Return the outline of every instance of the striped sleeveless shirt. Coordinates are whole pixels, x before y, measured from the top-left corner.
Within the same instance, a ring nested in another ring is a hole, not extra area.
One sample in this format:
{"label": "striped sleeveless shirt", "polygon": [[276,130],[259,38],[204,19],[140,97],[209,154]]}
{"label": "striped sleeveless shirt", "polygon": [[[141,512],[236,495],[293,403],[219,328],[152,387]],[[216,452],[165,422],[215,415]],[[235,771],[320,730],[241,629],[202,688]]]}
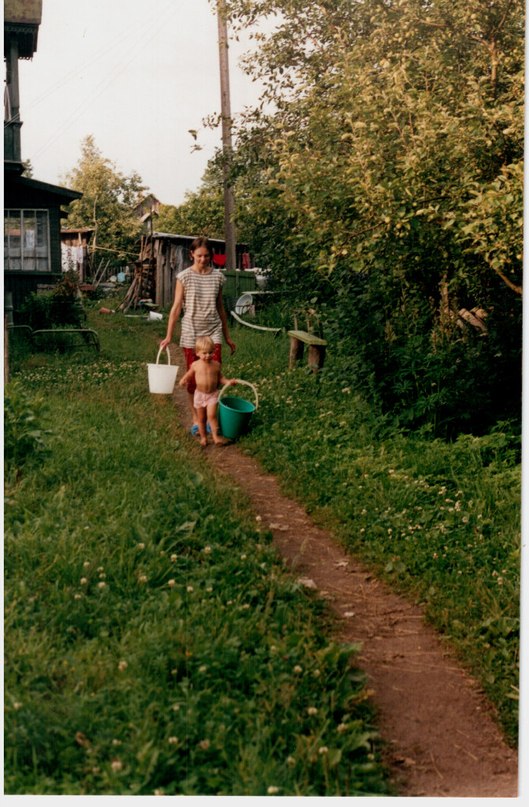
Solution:
{"label": "striped sleeveless shirt", "polygon": [[222,343],[222,324],[216,306],[219,291],[223,286],[225,279],[224,275],[217,269],[212,269],[208,274],[199,274],[190,267],[178,275],[177,279],[181,282],[184,290],[184,314],[182,319],[181,328],[180,346],[194,349],[197,336],[209,335],[215,343]]}

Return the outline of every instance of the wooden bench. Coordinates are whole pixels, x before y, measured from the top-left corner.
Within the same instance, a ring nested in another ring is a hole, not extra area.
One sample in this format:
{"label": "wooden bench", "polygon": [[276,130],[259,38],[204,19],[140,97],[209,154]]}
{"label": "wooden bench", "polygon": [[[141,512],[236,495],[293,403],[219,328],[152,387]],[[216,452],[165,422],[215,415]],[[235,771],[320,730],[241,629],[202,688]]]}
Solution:
{"label": "wooden bench", "polygon": [[287,332],[290,339],[289,368],[291,369],[303,358],[304,348],[304,344],[308,345],[308,364],[315,372],[322,367],[324,361],[327,341],[309,332],[295,329]]}
{"label": "wooden bench", "polygon": [[61,338],[66,335],[68,343],[73,346],[75,344],[74,340],[76,336],[80,337],[83,344],[94,347],[97,353],[100,351],[100,344],[99,337],[96,331],[92,329],[82,328],[56,328],[52,329],[41,329],[32,331],[32,336],[34,343],[38,343],[38,337],[43,336],[56,344],[65,345],[65,341]]}

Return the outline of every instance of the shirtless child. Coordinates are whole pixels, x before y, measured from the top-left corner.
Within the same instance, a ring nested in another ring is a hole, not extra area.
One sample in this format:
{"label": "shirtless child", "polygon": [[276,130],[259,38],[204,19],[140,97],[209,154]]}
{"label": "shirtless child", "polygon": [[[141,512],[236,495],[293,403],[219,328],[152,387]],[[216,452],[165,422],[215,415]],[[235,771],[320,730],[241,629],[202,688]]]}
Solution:
{"label": "shirtless child", "polygon": [[180,386],[184,386],[194,378],[196,385],[193,402],[197,415],[200,443],[203,447],[207,445],[207,423],[209,423],[213,440],[216,445],[226,445],[229,441],[219,434],[219,426],[217,416],[217,409],[219,386],[227,384],[232,385],[236,384],[236,379],[227,379],[222,374],[220,363],[213,359],[215,344],[209,336],[199,336],[196,341],[195,352],[199,359],[191,364],[189,369],[180,380]]}

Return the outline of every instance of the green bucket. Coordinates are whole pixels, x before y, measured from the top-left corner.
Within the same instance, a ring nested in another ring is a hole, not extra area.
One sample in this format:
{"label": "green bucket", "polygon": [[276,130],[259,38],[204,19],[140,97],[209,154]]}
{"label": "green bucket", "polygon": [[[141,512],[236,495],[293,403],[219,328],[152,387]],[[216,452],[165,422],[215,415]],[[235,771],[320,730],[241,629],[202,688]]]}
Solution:
{"label": "green bucket", "polygon": [[219,394],[219,401],[218,414],[220,429],[223,436],[229,439],[235,439],[243,435],[249,430],[251,417],[258,407],[258,395],[254,386],[247,382],[237,378],[236,384],[244,384],[251,387],[255,396],[255,404],[238,397],[221,397],[226,389],[233,385],[225,385],[221,390]]}

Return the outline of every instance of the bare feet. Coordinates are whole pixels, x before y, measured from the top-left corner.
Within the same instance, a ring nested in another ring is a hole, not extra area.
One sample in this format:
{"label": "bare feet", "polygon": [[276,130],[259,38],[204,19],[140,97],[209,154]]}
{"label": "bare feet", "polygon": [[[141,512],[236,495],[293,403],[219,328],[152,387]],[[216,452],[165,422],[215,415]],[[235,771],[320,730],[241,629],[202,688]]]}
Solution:
{"label": "bare feet", "polygon": [[228,445],[230,441],[228,439],[221,436],[217,436],[213,437],[215,445],[221,446]]}
{"label": "bare feet", "polygon": [[204,437],[200,437],[200,444],[202,447],[206,447],[207,445],[207,438],[205,435]]}

